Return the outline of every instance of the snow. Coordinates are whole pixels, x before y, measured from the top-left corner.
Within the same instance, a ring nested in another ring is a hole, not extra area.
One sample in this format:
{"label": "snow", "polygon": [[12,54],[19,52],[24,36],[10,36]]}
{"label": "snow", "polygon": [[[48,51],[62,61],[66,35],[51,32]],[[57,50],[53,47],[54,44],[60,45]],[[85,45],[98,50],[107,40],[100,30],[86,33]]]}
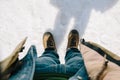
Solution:
{"label": "snow", "polygon": [[34,44],[35,45],[37,49],[38,55],[39,57],[43,52],[44,50],[42,40],[43,34],[47,31],[49,31],[53,33],[56,42],[58,54],[59,54],[61,62],[64,63],[64,58],[66,50],[68,34],[72,29],[76,29],[79,31],[80,35],[81,38],[85,38],[88,41],[92,41],[97,43],[103,46],[109,50],[120,56],[120,35],[120,6],[120,1],[118,0],[0,0],[0,51],[0,61],[4,59],[11,54],[15,47],[24,37],[28,36],[28,39],[26,44],[26,48],[23,53],[20,54],[20,59],[24,57],[29,49],[30,45]]}

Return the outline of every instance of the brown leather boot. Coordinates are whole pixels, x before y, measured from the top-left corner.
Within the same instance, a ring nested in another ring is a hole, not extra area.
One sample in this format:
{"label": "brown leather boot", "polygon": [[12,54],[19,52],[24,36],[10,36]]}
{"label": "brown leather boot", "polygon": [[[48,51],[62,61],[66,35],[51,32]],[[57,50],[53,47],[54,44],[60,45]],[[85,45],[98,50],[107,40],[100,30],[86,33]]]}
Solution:
{"label": "brown leather boot", "polygon": [[50,32],[45,32],[43,36],[43,43],[44,49],[48,48],[52,48],[56,50],[56,47],[55,42],[53,36]]}
{"label": "brown leather boot", "polygon": [[68,40],[67,49],[70,48],[78,48],[79,42],[79,34],[77,30],[73,29],[74,30],[71,30],[68,36]]}

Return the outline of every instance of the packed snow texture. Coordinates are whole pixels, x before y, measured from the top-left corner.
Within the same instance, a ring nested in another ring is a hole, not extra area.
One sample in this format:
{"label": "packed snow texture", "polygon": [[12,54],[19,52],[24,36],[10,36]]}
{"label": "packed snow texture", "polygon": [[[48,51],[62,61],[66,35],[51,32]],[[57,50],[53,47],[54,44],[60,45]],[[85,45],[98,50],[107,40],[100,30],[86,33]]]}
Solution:
{"label": "packed snow texture", "polygon": [[49,31],[53,33],[55,40],[57,48],[57,51],[60,57],[61,62],[64,63],[64,58],[66,50],[68,34],[72,29],[76,29],[80,32],[80,37],[85,39],[87,41],[92,41],[97,43],[101,45],[118,55],[120,55],[120,0],[0,0],[0,60],[2,60],[9,56],[12,52],[18,43],[27,36],[28,37],[27,42],[25,45],[26,47],[23,53],[20,54],[20,59],[24,57],[26,54],[28,50],[31,45],[35,45],[37,49],[38,55],[39,57],[43,52],[44,51],[43,44],[43,40],[42,42],[43,34],[47,31]]}

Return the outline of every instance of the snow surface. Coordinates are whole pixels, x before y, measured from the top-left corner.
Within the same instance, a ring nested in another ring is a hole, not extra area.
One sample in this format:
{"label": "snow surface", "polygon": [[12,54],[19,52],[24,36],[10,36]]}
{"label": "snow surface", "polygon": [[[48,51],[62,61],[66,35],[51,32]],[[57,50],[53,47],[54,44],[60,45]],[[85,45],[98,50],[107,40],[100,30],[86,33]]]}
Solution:
{"label": "snow surface", "polygon": [[28,39],[26,44],[26,48],[24,52],[20,54],[20,58],[24,57],[29,49],[30,45],[34,44],[37,48],[38,56],[42,54],[44,50],[43,46],[42,39],[44,32],[49,31],[53,33],[56,42],[58,54],[60,55],[60,59],[63,64],[64,62],[64,58],[66,50],[67,42],[67,36],[71,29],[76,29],[80,32],[80,37],[90,41],[96,42],[101,45],[118,55],[120,55],[120,4],[120,0],[0,0],[0,60],[4,59],[11,54],[15,47],[24,37],[28,36]]}

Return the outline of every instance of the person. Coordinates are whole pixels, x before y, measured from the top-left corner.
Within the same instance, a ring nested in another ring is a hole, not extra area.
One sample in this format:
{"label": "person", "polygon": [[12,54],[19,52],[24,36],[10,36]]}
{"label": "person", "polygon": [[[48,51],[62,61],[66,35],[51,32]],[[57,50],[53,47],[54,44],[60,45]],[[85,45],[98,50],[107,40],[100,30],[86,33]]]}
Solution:
{"label": "person", "polygon": [[82,57],[81,53],[78,48],[79,42],[79,34],[77,30],[73,29],[74,30],[71,30],[68,36],[68,40],[66,52],[65,59],[65,64],[60,64],[59,57],[58,53],[57,52],[56,45],[54,39],[54,38],[51,32],[45,32],[43,36],[43,45],[45,50],[41,56],[36,59],[35,63],[35,67],[34,80],[69,80],[67,79],[72,80],[88,80],[88,76],[87,71],[85,66],[84,61]]}
{"label": "person", "polygon": [[[57,53],[57,51],[55,43],[53,36],[50,32],[46,32],[43,37],[43,43],[45,51],[43,53],[40,57],[37,57],[37,53],[36,48],[34,45],[31,46],[28,51],[26,56],[23,59],[14,61],[13,63],[9,68],[2,72],[0,72],[0,80],[89,80],[87,79],[94,80],[119,80],[120,78],[120,66],[119,68],[120,62],[120,57],[114,55],[114,53],[113,53],[101,46],[92,42],[93,43],[84,41],[86,40],[81,40],[81,53],[78,48],[79,42],[79,34],[77,30],[73,30],[69,33],[68,38],[68,42],[66,52],[65,60],[65,64],[60,64],[59,57]],[[17,51],[23,49],[23,44],[25,43],[26,39],[26,37],[23,41],[22,40],[15,50],[18,49]],[[10,61],[14,59],[16,54],[15,53],[13,57],[9,57]],[[3,68],[4,67],[0,66],[0,69],[3,70]],[[104,56],[105,54],[106,56],[106,57]],[[88,77],[89,74],[89,79]],[[85,61],[85,65],[84,63]]]}

